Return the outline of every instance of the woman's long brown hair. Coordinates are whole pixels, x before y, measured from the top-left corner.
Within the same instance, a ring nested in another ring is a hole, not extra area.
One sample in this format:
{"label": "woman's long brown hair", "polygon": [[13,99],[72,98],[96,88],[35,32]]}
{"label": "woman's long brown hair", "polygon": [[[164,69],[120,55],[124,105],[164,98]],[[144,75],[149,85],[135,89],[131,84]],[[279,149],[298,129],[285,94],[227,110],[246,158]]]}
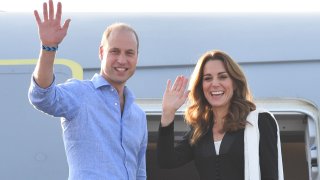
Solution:
{"label": "woman's long brown hair", "polygon": [[185,112],[185,119],[187,124],[191,126],[193,131],[190,140],[190,142],[193,146],[209,129],[212,121],[214,117],[213,116],[212,108],[206,99],[204,95],[202,86],[203,76],[203,70],[205,65],[208,61],[215,60],[220,60],[224,65],[227,72],[231,78],[234,84],[235,88],[233,96],[230,103],[229,110],[225,118],[223,129],[225,132],[229,132],[236,131],[240,129],[244,129],[247,122],[246,119],[247,115],[256,108],[255,104],[252,101],[252,97],[248,87],[247,81],[243,72],[240,67],[230,56],[223,52],[218,50],[213,50],[207,52],[200,57],[197,63],[190,80],[189,87],[190,92],[189,95],[189,104]]}

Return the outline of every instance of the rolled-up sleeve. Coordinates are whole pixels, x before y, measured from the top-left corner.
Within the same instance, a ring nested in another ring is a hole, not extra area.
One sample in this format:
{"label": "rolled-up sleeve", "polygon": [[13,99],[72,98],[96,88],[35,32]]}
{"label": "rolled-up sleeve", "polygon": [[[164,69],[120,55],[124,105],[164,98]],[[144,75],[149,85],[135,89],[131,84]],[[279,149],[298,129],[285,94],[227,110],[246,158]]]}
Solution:
{"label": "rolled-up sleeve", "polygon": [[51,115],[55,115],[54,114],[52,111],[50,114],[50,110],[52,110],[52,104],[54,101],[54,95],[55,77],[51,85],[47,88],[42,88],[38,85],[34,79],[33,75],[31,78],[31,82],[28,93],[29,102],[37,109]]}
{"label": "rolled-up sleeve", "polygon": [[72,90],[72,86],[69,85],[72,83],[66,83],[62,85],[56,85],[54,77],[52,84],[47,88],[42,88],[37,84],[32,76],[30,85],[28,93],[29,102],[37,109],[47,114],[51,115],[55,117],[64,117],[68,119],[71,119],[76,115],[79,104],[79,100],[80,96]]}

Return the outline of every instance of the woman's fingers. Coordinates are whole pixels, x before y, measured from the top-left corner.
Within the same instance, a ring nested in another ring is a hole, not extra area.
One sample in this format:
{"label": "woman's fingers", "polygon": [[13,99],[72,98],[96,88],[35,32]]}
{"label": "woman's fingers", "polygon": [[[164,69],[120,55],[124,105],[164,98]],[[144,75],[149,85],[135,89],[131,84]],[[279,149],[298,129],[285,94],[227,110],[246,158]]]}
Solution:
{"label": "woman's fingers", "polygon": [[186,100],[187,99],[190,92],[189,90],[185,92],[183,96],[184,99]]}
{"label": "woman's fingers", "polygon": [[172,91],[177,91],[178,87],[181,77],[179,76],[177,76],[172,87]]}
{"label": "woman's fingers", "polygon": [[183,96],[187,96],[185,94],[187,85],[188,83],[188,79],[185,77],[181,75],[182,76],[177,76],[174,83],[171,88],[171,80],[168,80],[167,83],[166,90],[166,94],[180,98],[186,98]]}
{"label": "woman's fingers", "polygon": [[171,87],[171,80],[169,80],[171,79],[167,80],[166,90],[167,92],[170,91]]}
{"label": "woman's fingers", "polygon": [[182,75],[181,76],[177,76],[177,77],[174,83],[172,90],[175,91],[179,91],[177,92],[183,91],[185,90],[187,82],[188,82],[188,79]]}
{"label": "woman's fingers", "polygon": [[186,88],[188,83],[188,79],[184,77],[183,78],[181,83],[181,87],[179,91],[180,95],[180,97],[183,97],[186,91]]}

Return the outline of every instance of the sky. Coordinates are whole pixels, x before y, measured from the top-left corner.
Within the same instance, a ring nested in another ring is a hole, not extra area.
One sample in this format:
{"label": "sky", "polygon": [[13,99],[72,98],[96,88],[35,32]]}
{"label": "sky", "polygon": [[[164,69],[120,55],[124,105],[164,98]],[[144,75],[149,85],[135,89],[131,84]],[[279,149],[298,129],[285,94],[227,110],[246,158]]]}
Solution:
{"label": "sky", "polygon": [[[85,0],[60,0],[62,3],[64,12],[320,12],[320,0],[156,0],[158,1],[150,0]],[[35,9],[42,11],[43,0],[0,0],[0,11],[13,12],[31,12]],[[55,5],[58,1],[54,1]]]}

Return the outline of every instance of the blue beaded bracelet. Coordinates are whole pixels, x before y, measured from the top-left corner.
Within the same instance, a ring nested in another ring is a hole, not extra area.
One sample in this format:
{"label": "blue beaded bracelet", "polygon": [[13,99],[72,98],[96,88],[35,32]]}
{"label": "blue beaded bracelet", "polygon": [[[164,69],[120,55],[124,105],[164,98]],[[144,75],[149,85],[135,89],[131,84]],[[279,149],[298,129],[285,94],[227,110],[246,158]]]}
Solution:
{"label": "blue beaded bracelet", "polygon": [[46,51],[57,51],[58,50],[58,46],[54,47],[50,47],[48,46],[42,45],[42,49]]}

